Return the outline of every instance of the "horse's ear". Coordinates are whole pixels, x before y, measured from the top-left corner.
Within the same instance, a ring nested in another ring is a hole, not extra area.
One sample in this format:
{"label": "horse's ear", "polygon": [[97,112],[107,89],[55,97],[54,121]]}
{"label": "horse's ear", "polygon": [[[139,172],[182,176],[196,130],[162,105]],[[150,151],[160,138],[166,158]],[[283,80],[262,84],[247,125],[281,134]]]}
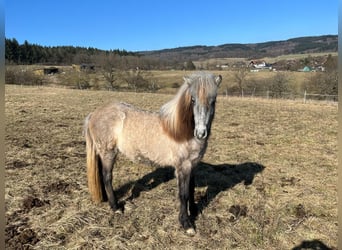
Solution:
{"label": "horse's ear", "polygon": [[184,82],[188,84],[190,87],[191,83],[191,79],[187,76],[184,76],[183,78]]}
{"label": "horse's ear", "polygon": [[221,75],[217,75],[219,76],[215,77],[215,82],[218,87],[219,87],[220,84],[222,80],[222,76]]}

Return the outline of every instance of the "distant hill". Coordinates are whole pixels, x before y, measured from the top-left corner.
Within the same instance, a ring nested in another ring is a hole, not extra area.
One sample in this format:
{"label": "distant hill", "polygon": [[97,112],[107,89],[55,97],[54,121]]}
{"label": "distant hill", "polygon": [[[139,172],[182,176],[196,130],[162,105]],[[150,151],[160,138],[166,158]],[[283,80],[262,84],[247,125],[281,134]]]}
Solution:
{"label": "distant hill", "polygon": [[[107,51],[89,47],[59,46],[50,47],[32,44],[27,41],[20,45],[15,38],[9,39],[5,38],[5,60],[6,64],[23,64],[60,65],[83,64],[93,64],[99,67],[107,67],[109,61],[111,68],[115,67],[119,69],[128,69],[137,68],[149,70],[150,69],[191,69],[189,65],[195,67],[192,61],[204,61],[210,59],[231,58],[256,59],[268,57],[276,57],[291,54],[327,53],[337,52],[338,48],[338,35],[326,35],[320,36],[293,38],[285,41],[273,41],[261,43],[247,44],[226,44],[215,46],[206,46],[202,45],[150,51],[131,52],[123,50],[113,50]],[[214,66],[208,64],[206,68]]]}
{"label": "distant hill", "polygon": [[159,50],[151,51],[144,51],[138,52],[138,54],[158,59],[182,61],[216,58],[252,58],[273,57],[290,54],[301,54],[323,52],[337,52],[338,48],[338,35],[325,35],[323,36],[315,36],[295,38],[283,41],[273,41],[261,43],[245,44],[226,44],[215,46],[206,46],[202,45]]}

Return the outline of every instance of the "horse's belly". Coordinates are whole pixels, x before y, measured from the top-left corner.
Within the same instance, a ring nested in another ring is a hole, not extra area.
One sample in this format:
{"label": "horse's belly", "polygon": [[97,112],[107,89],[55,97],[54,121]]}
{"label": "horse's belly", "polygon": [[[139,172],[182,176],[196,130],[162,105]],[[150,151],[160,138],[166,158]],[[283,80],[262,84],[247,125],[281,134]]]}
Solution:
{"label": "horse's belly", "polygon": [[132,138],[128,136],[124,138],[119,138],[117,146],[119,151],[124,155],[131,160],[135,162],[152,163],[162,166],[171,166],[175,165],[176,160],[175,151],[174,147],[163,138],[158,138],[152,137],[146,138],[146,134],[145,136],[140,136],[140,138]]}

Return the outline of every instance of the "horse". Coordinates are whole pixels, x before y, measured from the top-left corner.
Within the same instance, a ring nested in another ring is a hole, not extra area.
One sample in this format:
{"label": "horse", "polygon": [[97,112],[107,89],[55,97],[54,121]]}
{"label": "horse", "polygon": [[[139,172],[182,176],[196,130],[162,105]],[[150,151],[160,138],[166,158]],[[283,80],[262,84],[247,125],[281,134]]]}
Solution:
{"label": "horse", "polygon": [[175,168],[175,174],[177,181],[180,205],[178,219],[181,226],[187,234],[192,235],[196,233],[193,219],[196,215],[197,209],[194,199],[194,191],[195,187],[193,170],[203,157],[207,147],[215,111],[215,105],[217,94],[217,90],[222,80],[221,74],[217,76],[208,72],[197,72],[182,78],[184,82],[178,90],[177,94],[160,108],[159,112],[152,112],[139,109],[123,102],[112,102],[96,109],[85,118],[84,130],[86,145],[86,157],[88,188],[93,201],[97,203],[107,200],[113,212],[119,210],[118,201],[112,186],[112,173],[118,152],[133,161],[148,161],[160,166],[166,166]]}

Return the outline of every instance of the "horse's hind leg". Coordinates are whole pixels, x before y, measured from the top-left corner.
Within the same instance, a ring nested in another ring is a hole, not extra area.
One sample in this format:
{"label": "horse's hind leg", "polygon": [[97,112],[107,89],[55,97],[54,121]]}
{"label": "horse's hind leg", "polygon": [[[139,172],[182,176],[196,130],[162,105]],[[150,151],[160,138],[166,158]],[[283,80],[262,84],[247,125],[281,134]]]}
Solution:
{"label": "horse's hind leg", "polygon": [[107,152],[102,155],[101,154],[102,170],[102,174],[104,185],[108,199],[111,209],[114,211],[118,210],[118,203],[112,185],[112,172],[114,165],[114,164],[116,157],[116,153],[114,152]]}

